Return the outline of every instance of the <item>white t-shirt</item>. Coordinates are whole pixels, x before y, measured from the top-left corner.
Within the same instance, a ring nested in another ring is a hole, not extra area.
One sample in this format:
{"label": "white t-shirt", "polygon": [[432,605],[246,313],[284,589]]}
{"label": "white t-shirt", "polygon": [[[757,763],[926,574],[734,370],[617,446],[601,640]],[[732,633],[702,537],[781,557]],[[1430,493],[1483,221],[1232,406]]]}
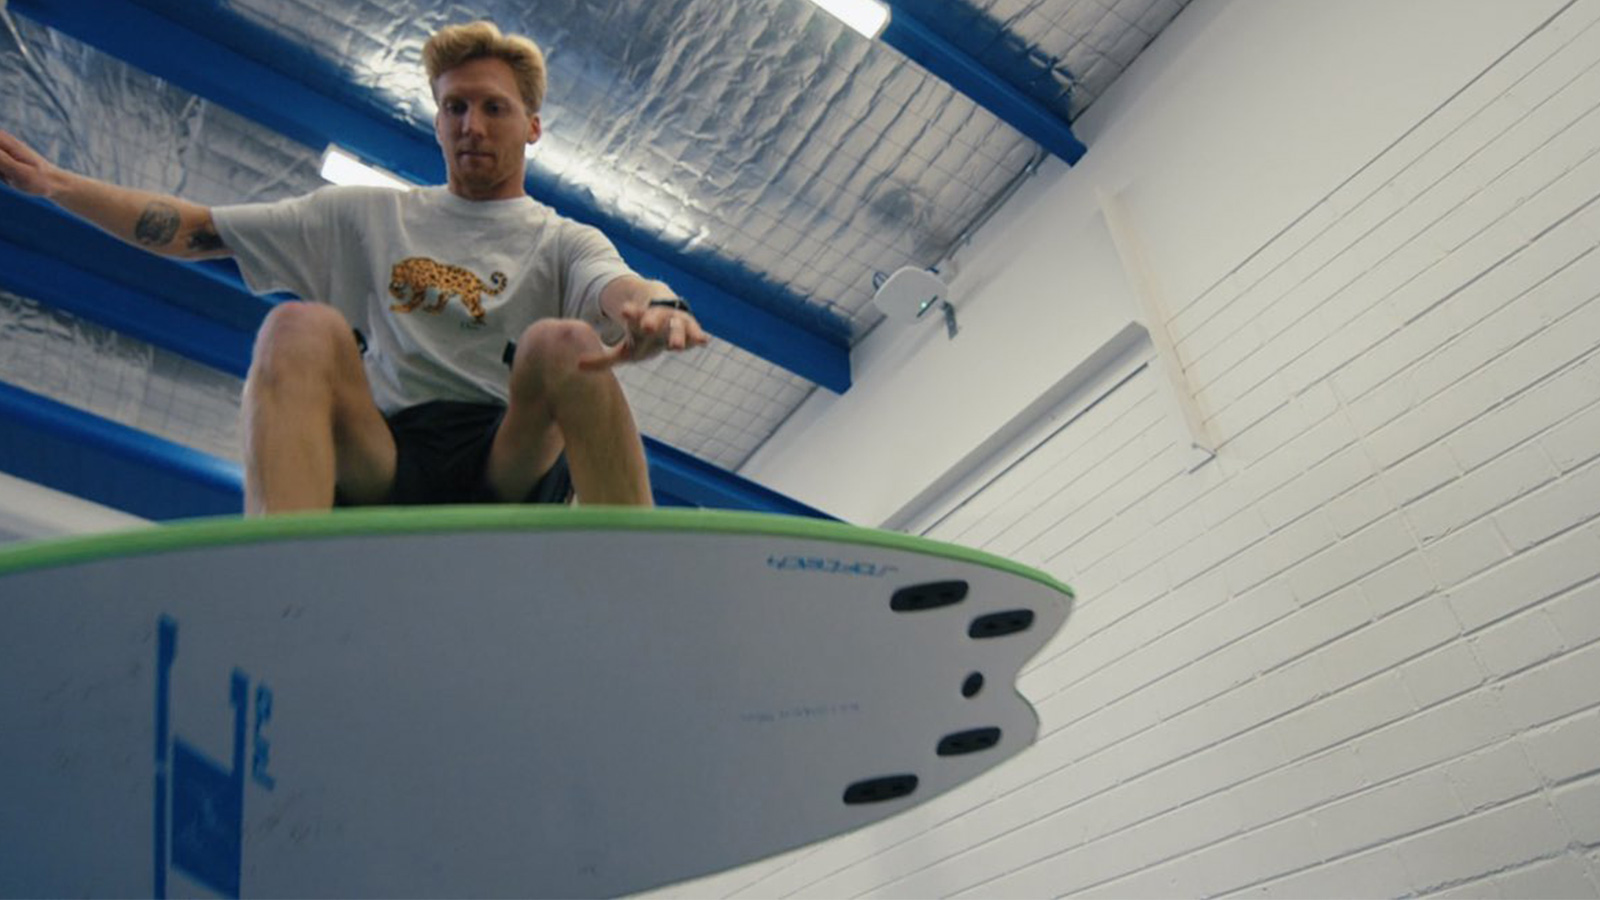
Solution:
{"label": "white t-shirt", "polygon": [[560,317],[588,320],[609,344],[622,337],[620,326],[603,317],[598,300],[603,287],[619,275],[632,274],[610,242],[596,229],[562,217],[530,197],[481,202],[455,197],[445,186],[407,190],[350,186],[323,188],[304,196],[276,202],[215,207],[213,220],[251,289],[258,292],[285,291],[334,306],[367,338],[365,366],[377,406],[386,414],[431,400],[507,402],[509,370],[504,362],[504,350],[535,320]]}

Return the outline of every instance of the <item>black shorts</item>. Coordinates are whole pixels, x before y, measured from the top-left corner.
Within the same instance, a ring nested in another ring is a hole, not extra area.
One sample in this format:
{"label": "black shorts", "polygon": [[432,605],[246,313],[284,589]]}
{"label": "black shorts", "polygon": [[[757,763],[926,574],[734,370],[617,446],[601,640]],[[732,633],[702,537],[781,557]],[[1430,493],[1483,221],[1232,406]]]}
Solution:
{"label": "black shorts", "polygon": [[[487,457],[506,409],[501,405],[453,401],[435,401],[404,409],[386,418],[397,449],[395,479],[386,504],[405,505],[499,502],[486,482]],[[563,453],[520,502],[538,504],[565,504],[571,497],[572,485],[566,459]],[[351,505],[336,495],[335,506]]]}

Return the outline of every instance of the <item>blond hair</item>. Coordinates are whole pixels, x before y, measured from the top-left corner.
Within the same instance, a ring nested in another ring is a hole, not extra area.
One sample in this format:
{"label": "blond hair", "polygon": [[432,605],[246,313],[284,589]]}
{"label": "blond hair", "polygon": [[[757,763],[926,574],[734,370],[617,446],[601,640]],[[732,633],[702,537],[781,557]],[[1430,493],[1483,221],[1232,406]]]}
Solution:
{"label": "blond hair", "polygon": [[490,21],[477,21],[470,23],[443,27],[429,38],[423,49],[423,59],[430,84],[437,99],[437,80],[444,73],[471,60],[482,58],[495,58],[503,60],[511,67],[521,97],[530,115],[537,113],[542,105],[546,86],[546,69],[543,53],[531,39],[518,35],[505,35]]}

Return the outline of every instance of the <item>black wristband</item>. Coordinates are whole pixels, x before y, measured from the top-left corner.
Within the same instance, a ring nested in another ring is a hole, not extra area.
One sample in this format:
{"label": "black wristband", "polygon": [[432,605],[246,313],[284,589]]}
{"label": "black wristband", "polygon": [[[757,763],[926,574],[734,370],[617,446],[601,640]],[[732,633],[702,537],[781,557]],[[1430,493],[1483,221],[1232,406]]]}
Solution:
{"label": "black wristband", "polygon": [[668,298],[656,298],[649,300],[647,305],[650,307],[668,307],[683,312],[692,314],[690,306],[686,301],[679,297],[670,297]]}

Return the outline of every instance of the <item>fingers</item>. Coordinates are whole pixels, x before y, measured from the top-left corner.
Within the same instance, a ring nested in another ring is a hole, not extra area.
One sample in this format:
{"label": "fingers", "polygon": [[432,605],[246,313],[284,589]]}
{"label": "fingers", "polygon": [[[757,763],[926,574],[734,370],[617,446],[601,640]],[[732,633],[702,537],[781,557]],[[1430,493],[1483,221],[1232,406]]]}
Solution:
{"label": "fingers", "polygon": [[652,355],[662,349],[680,351],[709,344],[709,337],[691,314],[674,308],[666,307],[628,308],[622,313],[631,338],[642,348],[648,350],[648,354],[639,354],[636,358]]}
{"label": "fingers", "polygon": [[36,194],[44,192],[47,166],[43,158],[20,140],[8,132],[0,130],[0,182],[25,193]]}
{"label": "fingers", "polygon": [[663,344],[666,349],[676,351],[685,349],[685,341],[684,330],[680,318],[676,316],[669,316],[662,327],[656,334],[656,338]]}
{"label": "fingers", "polygon": [[673,316],[669,324],[668,349],[676,351],[686,350],[693,347],[706,346],[709,342],[709,338],[692,315],[680,314]]}
{"label": "fingers", "polygon": [[0,131],[0,182],[11,184],[15,176],[14,172],[19,166],[21,161],[18,143],[15,138],[5,131]]}
{"label": "fingers", "polygon": [[626,339],[613,346],[608,347],[600,352],[579,358],[577,365],[580,371],[592,372],[607,371],[630,358],[629,343]]}
{"label": "fingers", "polygon": [[686,314],[682,317],[686,323],[685,328],[685,348],[692,347],[706,346],[710,341],[709,335],[703,330],[698,321],[691,315]]}
{"label": "fingers", "polygon": [[679,310],[660,308],[628,309],[622,312],[627,332],[623,340],[597,353],[581,358],[578,362],[579,370],[592,372],[609,370],[622,363],[641,361],[653,357],[663,350],[680,351],[708,344],[710,339],[693,317]]}
{"label": "fingers", "polygon": [[37,155],[17,138],[7,132],[0,130],[0,164],[8,168],[29,163]]}

